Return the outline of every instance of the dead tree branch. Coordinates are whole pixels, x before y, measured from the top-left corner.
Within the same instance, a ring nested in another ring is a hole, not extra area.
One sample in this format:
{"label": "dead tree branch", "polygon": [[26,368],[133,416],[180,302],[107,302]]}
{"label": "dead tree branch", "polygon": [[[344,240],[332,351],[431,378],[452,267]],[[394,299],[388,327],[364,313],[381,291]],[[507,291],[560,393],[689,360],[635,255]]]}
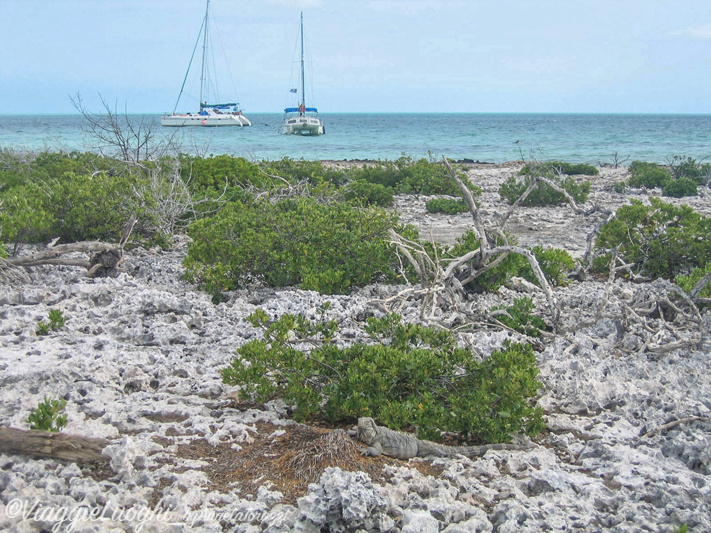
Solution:
{"label": "dead tree branch", "polygon": [[689,296],[693,299],[697,299],[702,290],[711,282],[711,271],[710,271],[698,281],[690,291]]}
{"label": "dead tree branch", "polygon": [[[447,159],[443,157],[443,163],[448,170],[451,178],[458,186],[469,209],[480,246],[459,257],[448,260],[447,266],[443,267],[444,260],[437,256],[437,246],[433,242],[434,257],[431,256],[422,244],[410,241],[390,229],[391,241],[401,255],[406,258],[417,274],[420,281],[421,289],[406,291],[384,303],[386,305],[403,298],[418,297],[422,300],[421,315],[424,320],[435,321],[437,308],[443,312],[460,313],[466,292],[465,286],[487,271],[497,266],[510,252],[524,256],[529,263],[547,299],[550,314],[555,328],[559,325],[559,312],[553,292],[535,256],[531,251],[515,245],[509,245],[503,232],[497,228],[487,231],[481,219],[479,211],[469,189],[459,177]],[[502,245],[491,247],[489,234],[494,234],[501,238]],[[455,321],[451,316],[449,322]]]}
{"label": "dead tree branch", "polygon": [[139,117],[131,116],[125,108],[123,113],[118,112],[116,104],[112,108],[100,94],[99,97],[103,108],[103,112],[96,113],[89,111],[85,105],[81,96],[77,94],[71,101],[76,110],[81,113],[85,120],[84,131],[100,143],[98,150],[104,155],[111,157],[117,157],[122,161],[132,166],[141,166],[142,162],[154,160],[166,154],[168,150],[175,150],[177,145],[174,138],[176,131],[167,141],[158,137],[156,121],[149,117]]}
{"label": "dead tree branch", "polygon": [[706,421],[711,420],[707,417],[698,416],[694,416],[676,420],[663,425],[642,435],[640,438],[649,438],[654,436],[665,431],[672,429],[678,425],[690,423],[698,421]]}

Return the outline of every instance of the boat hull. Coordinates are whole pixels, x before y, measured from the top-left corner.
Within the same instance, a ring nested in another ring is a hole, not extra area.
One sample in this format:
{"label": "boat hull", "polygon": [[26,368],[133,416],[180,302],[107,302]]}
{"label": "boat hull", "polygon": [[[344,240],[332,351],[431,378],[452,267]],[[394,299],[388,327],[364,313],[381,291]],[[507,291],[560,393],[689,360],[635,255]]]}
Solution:
{"label": "boat hull", "polygon": [[161,125],[169,127],[187,127],[194,126],[205,127],[234,126],[243,127],[252,125],[248,118],[242,114],[211,114],[207,115],[193,114],[181,114],[165,115],[161,117]]}
{"label": "boat hull", "polygon": [[282,131],[285,134],[310,135],[320,135],[325,133],[325,127],[322,121],[318,117],[302,116],[297,117],[293,117],[285,119]]}

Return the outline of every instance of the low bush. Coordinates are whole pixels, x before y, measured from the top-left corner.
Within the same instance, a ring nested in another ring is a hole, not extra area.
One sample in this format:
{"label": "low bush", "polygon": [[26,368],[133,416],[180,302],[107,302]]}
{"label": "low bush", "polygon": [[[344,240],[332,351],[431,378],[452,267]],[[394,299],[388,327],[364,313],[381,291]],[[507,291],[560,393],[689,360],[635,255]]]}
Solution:
{"label": "low bush", "polygon": [[[240,386],[240,395],[245,399],[264,401],[278,397],[295,407],[294,419],[323,418],[335,424],[369,415],[390,428],[416,427],[421,438],[440,440],[443,431],[458,432],[468,437],[489,442],[507,441],[515,431],[534,435],[544,427],[541,410],[533,405],[533,399],[541,385],[537,380],[536,358],[528,344],[508,344],[480,363],[469,350],[458,348],[454,336],[448,331],[403,323],[398,315],[369,319],[366,329],[372,343],[359,342],[347,348],[338,348],[332,341],[337,332],[336,322],[311,322],[300,316],[286,315],[271,323],[265,313],[259,309],[248,320],[264,330],[264,339],[251,341],[238,349],[238,357],[221,373],[225,383]],[[304,340],[318,339],[318,347],[305,352],[296,348],[294,338]]]}
{"label": "low bush", "polygon": [[64,316],[61,310],[57,309],[53,309],[49,311],[48,316],[49,322],[43,322],[38,323],[37,332],[38,335],[47,335],[51,331],[57,331],[62,328],[65,324],[67,320]]}
{"label": "low bush", "polygon": [[[620,207],[616,213],[615,218],[602,227],[596,239],[596,248],[601,251],[619,247],[621,256],[626,262],[633,265],[636,273],[655,278],[660,277],[673,280],[680,275],[688,275],[693,269],[704,266],[711,255],[711,240],[707,239],[711,231],[711,219],[701,215],[688,206],[676,206],[664,202],[658,198],[649,197],[650,205],[645,205],[640,201],[632,200],[631,204]],[[597,268],[603,268],[606,263],[603,255],[603,260],[597,263]]]}
{"label": "low bush", "polygon": [[681,156],[673,156],[669,164],[672,174],[675,179],[686,178],[692,180],[699,185],[707,185],[711,176],[711,163],[703,163],[697,162],[694,158]]}
{"label": "low bush", "polygon": [[649,189],[654,188],[662,188],[672,177],[671,173],[665,168],[655,163],[650,163],[638,161],[633,161],[629,167],[631,176],[627,181],[627,185],[637,188],[644,187]]}
{"label": "low bush", "polygon": [[704,185],[708,183],[711,175],[711,164],[701,164],[691,157],[674,156],[667,168],[657,164],[638,161],[634,161],[630,166],[631,177],[627,181],[627,185],[634,187],[661,188],[663,196],[679,198],[698,195],[697,185]]}
{"label": "low bush", "polygon": [[463,199],[439,198],[434,198],[426,202],[426,209],[428,213],[434,213],[455,214],[468,212],[469,210],[468,206]]}
{"label": "low bush", "polygon": [[46,191],[35,183],[29,183],[24,185],[16,186],[4,192],[0,197],[0,240],[9,243],[37,242],[43,240],[49,234],[56,223],[54,216],[46,210],[45,206],[48,202]]}
{"label": "low bush", "polygon": [[662,188],[662,192],[663,196],[670,197],[679,198],[693,196],[698,196],[697,183],[693,180],[686,177],[681,177],[679,178],[670,180],[665,183]]}
{"label": "low bush", "polygon": [[53,400],[45,397],[43,401],[39,403],[37,408],[29,415],[27,421],[30,425],[30,429],[35,430],[39,430],[55,432],[60,432],[67,424],[67,418],[66,414],[61,414],[66,406],[66,400]]}
{"label": "low bush", "polygon": [[46,242],[57,236],[63,242],[73,242],[85,240],[97,240],[114,241],[118,239],[127,221],[133,213],[140,216],[142,199],[134,196],[134,181],[127,177],[116,179],[102,173],[95,175],[77,175],[68,173],[59,178],[47,181],[42,185],[31,183],[11,189],[2,196],[3,204],[0,208],[0,232],[8,242]]}
{"label": "low bush", "polygon": [[500,310],[505,310],[507,314],[499,315],[495,318],[503,324],[520,333],[534,337],[540,337],[542,331],[546,331],[547,327],[543,319],[533,313],[535,307],[531,298],[523,297],[515,300],[513,305],[506,307],[500,307],[492,309],[493,311]]}
{"label": "low bush", "polygon": [[[193,241],[189,246],[185,263],[188,279],[196,282],[213,294],[236,289],[257,282],[273,287],[296,286],[329,294],[350,292],[353,288],[376,282],[393,282],[399,280],[399,263],[393,249],[390,245],[387,232],[397,224],[397,216],[389,214],[377,207],[361,208],[342,203],[320,203],[310,198],[294,198],[277,202],[261,201],[248,205],[239,203],[229,204],[215,215],[195,222],[187,230]],[[406,234],[416,238],[416,230],[403,228]]]}
{"label": "low bush", "polygon": [[[549,185],[540,181],[537,186],[533,189],[524,201],[519,205],[526,206],[552,206],[562,204],[567,202],[566,196]],[[529,186],[533,178],[529,176],[519,179],[514,176],[510,176],[501,186],[499,190],[500,197],[512,205],[519,199]],[[590,191],[590,182],[588,181],[578,183],[574,178],[569,176],[561,180],[561,179],[553,177],[548,178],[563,189],[579,204],[586,202]]]}
{"label": "low bush", "polygon": [[320,161],[315,161],[295,160],[287,157],[277,161],[265,161],[260,164],[264,171],[270,174],[278,176],[285,179],[291,183],[295,183],[299,181],[305,180],[313,185],[317,185],[325,183],[330,183],[336,186],[340,186],[344,184],[349,180],[346,171],[326,168]]}
{"label": "low bush", "polygon": [[[0,185],[0,239],[16,246],[30,242],[46,242],[56,237],[63,243],[87,240],[115,241],[119,239],[129,218],[134,215],[138,219],[131,236],[134,241],[161,242],[176,225],[184,225],[190,218],[200,214],[200,210],[214,211],[214,206],[193,201],[190,194],[168,161],[147,162],[140,167],[132,167],[124,163],[90,154],[43,153],[29,157],[20,170],[26,174],[16,174],[12,186]],[[63,171],[68,168],[76,169],[80,172]],[[108,167],[106,171],[95,170],[101,167]],[[204,199],[209,194],[201,193]]]}
{"label": "low bush", "polygon": [[[518,275],[527,260],[519,254],[510,253],[496,266],[484,272],[465,285],[466,290],[474,293],[489,292],[496,292],[501,286],[506,284],[512,277]],[[480,247],[480,241],[474,231],[468,231],[456,239],[454,246],[444,246],[438,249],[437,254],[444,261],[462,256]],[[505,245],[504,241],[500,236],[491,245]],[[507,236],[509,244],[516,244],[515,238]]]}
{"label": "low bush", "polygon": [[194,191],[210,189],[221,191],[226,187],[244,186],[251,185],[262,188],[268,188],[274,180],[261,172],[259,166],[242,157],[236,157],[224,154],[222,155],[203,157],[181,154],[179,158],[180,172],[185,183],[189,183]]}
{"label": "low bush", "polygon": [[136,196],[135,189],[141,178],[129,175],[117,179],[101,172],[95,175],[67,173],[49,183],[50,188],[45,199],[44,208],[56,221],[50,235],[46,235],[44,239],[59,236],[62,242],[75,242],[85,240],[115,241],[119,239],[126,223],[133,214],[139,221],[135,230],[139,235],[148,223],[145,217],[145,203],[152,202],[152,198]]}
{"label": "low bush", "polygon": [[548,161],[550,162],[528,163],[519,171],[519,175],[543,175],[547,177],[551,177],[561,175],[587,175],[594,176],[599,174],[599,170],[594,166],[587,164],[576,164],[558,161]]}
{"label": "low bush", "polygon": [[[364,180],[371,183],[376,183],[391,188],[394,192],[402,194],[414,194],[433,195],[442,194],[459,196],[461,194],[457,186],[452,180],[447,169],[443,163],[425,158],[414,160],[406,155],[393,162],[378,162],[374,165],[365,165],[361,168],[352,170],[348,173],[350,178],[354,180]],[[463,172],[458,171],[459,178],[468,185],[473,194],[480,194],[481,190],[470,183]]]}
{"label": "low bush", "polygon": [[[677,276],[675,281],[682,289],[688,293],[693,289],[698,282],[711,271],[711,260],[705,265],[696,268],[687,275],[681,275]],[[698,296],[702,298],[711,298],[711,282],[703,288]]]}
{"label": "low bush", "polygon": [[614,183],[613,188],[614,191],[619,194],[623,194],[626,192],[627,188],[627,183],[624,181],[620,181],[622,182],[618,182]]}
{"label": "low bush", "polygon": [[23,152],[6,149],[0,149],[0,193],[17,186],[21,186],[31,183],[40,183],[49,180],[58,178],[68,172],[76,174],[90,174],[102,171],[112,175],[122,172],[126,167],[123,163],[94,153],[74,151],[70,152],[60,151]]}
{"label": "low bush", "polygon": [[[541,246],[536,246],[532,250],[548,282],[554,286],[563,286],[567,285],[568,275],[575,267],[575,263],[572,257],[566,250],[555,248],[545,248]],[[531,282],[539,285],[539,280],[537,279],[529,262],[526,260],[522,264],[517,273],[517,275],[522,277]]]}
{"label": "low bush", "polygon": [[[496,292],[502,285],[506,285],[514,276],[520,276],[535,284],[540,285],[527,258],[520,254],[511,252],[506,255],[496,266],[484,272],[469,282],[464,286],[468,291],[476,293],[485,292]],[[574,267],[574,260],[566,250],[537,246],[532,250],[549,284],[556,286],[561,286],[567,284],[567,275]],[[453,246],[438,246],[436,254],[445,262],[451,259],[460,257],[480,247],[480,242],[476,234],[472,231],[467,231],[455,241]],[[506,235],[506,243],[500,236],[489,244],[493,246],[516,245],[516,238]]]}
{"label": "low bush", "polygon": [[385,207],[391,206],[394,200],[393,190],[378,183],[371,183],[364,180],[358,180],[348,184],[345,188],[344,198],[348,201],[359,203],[363,205],[371,205]]}

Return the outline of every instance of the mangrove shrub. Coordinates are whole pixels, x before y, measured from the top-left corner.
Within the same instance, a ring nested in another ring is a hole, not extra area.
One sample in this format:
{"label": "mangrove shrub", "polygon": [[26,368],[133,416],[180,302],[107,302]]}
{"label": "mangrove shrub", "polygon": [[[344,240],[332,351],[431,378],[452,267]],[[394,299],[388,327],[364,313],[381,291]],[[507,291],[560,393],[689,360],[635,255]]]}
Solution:
{"label": "mangrove shrub", "polygon": [[[539,182],[520,205],[525,206],[551,206],[563,204],[567,202],[565,195],[544,182]],[[533,178],[529,174],[520,179],[514,176],[509,177],[500,187],[499,192],[502,199],[513,205],[528,188]],[[562,179],[551,176],[547,178],[563,189],[578,203],[583,203],[587,201],[590,189],[590,181],[578,182],[575,178],[568,176]]]}
{"label": "mangrove shrub", "polygon": [[[369,415],[390,428],[416,427],[421,438],[440,440],[442,431],[459,432],[468,437],[488,442],[508,441],[513,432],[538,433],[544,426],[541,409],[532,403],[539,388],[535,355],[528,344],[508,344],[481,362],[467,349],[459,348],[452,333],[444,330],[405,323],[396,315],[369,319],[366,329],[371,343],[358,342],[350,347],[340,348],[332,342],[337,333],[335,321],[311,322],[302,317],[287,314],[272,322],[265,313],[259,309],[249,319],[254,325],[263,329],[264,339],[251,341],[238,349],[238,355],[222,373],[224,383],[240,386],[240,395],[245,399],[264,401],[278,397],[295,407],[294,417],[298,420],[322,418],[336,424]],[[298,349],[294,339],[317,340],[317,347],[307,351]]]}
{"label": "mangrove shrub", "polygon": [[[619,247],[621,257],[628,263],[633,264],[633,268],[636,273],[655,278],[675,279],[679,275],[687,275],[696,268],[704,267],[711,256],[711,241],[708,237],[711,233],[711,219],[696,212],[689,206],[675,206],[654,197],[649,197],[650,205],[646,205],[637,200],[632,200],[630,205],[621,206],[617,211],[615,218],[602,227],[596,239],[596,248],[604,250]],[[603,256],[597,266],[604,266],[607,256]]]}
{"label": "mangrove shrub", "polygon": [[[193,241],[189,246],[185,263],[188,279],[196,281],[213,295],[225,290],[233,290],[257,282],[273,287],[295,286],[328,294],[346,293],[356,287],[372,283],[397,281],[399,277],[399,263],[388,239],[388,230],[397,224],[397,216],[386,213],[381,207],[361,208],[345,203],[320,203],[311,198],[299,197],[275,202],[261,201],[246,205],[239,203],[229,204],[215,215],[195,222],[187,230]],[[413,229],[407,234],[413,236]]]}

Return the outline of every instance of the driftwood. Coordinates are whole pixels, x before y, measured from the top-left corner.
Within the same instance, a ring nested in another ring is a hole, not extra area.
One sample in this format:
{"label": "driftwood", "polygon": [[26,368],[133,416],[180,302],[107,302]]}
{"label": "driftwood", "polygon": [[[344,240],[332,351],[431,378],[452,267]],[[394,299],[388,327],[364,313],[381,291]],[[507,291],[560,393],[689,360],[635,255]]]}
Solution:
{"label": "driftwood", "polygon": [[76,435],[36,430],[24,430],[12,428],[0,427],[0,453],[26,455],[34,457],[66,460],[78,463],[90,463],[99,461],[108,462],[108,458],[100,453],[109,444],[107,440]]}
{"label": "driftwood", "polygon": [[[58,245],[33,254],[4,259],[0,265],[0,270],[45,265],[77,266],[87,268],[87,277],[115,277],[118,273],[118,268],[123,259],[123,251],[120,246],[99,242],[80,242],[64,245]],[[90,258],[72,258],[62,257],[63,255],[76,252],[90,254]]]}
{"label": "driftwood", "polygon": [[[58,245],[54,244],[56,240],[49,244],[47,249],[30,255],[12,257],[0,260],[0,277],[10,278],[9,271],[17,268],[45,265],[79,266],[87,269],[87,276],[91,278],[98,277],[116,277],[119,273],[119,268],[123,260],[123,249],[137,220],[133,216],[129,221],[118,244],[112,244],[96,241],[89,241]],[[67,254],[77,252],[87,254],[89,258],[73,258],[61,257]]]}

